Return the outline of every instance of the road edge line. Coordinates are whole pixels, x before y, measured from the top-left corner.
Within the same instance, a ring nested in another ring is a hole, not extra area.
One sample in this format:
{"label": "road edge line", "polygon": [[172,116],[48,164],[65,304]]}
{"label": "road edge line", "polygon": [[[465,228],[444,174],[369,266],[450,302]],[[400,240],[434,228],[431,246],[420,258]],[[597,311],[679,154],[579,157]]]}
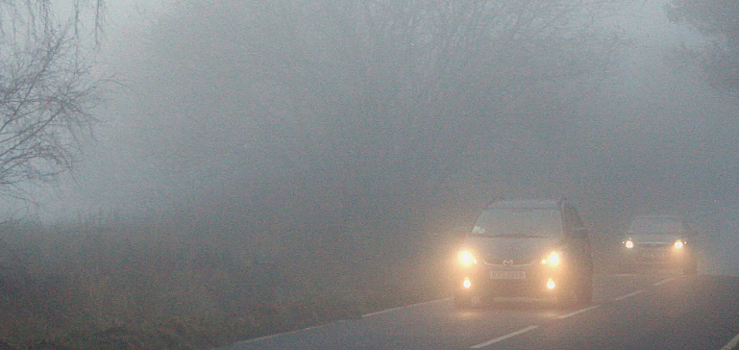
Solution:
{"label": "road edge line", "polygon": [[376,316],[382,314],[391,312],[406,308],[408,307],[406,306],[399,306],[393,308],[382,310],[365,314],[361,315],[362,318]]}
{"label": "road edge line", "polygon": [[538,325],[533,325],[528,327],[527,327],[511,333],[493,339],[470,347],[472,349],[477,349],[482,348],[507,339],[516,336],[530,331],[538,328]]}
{"label": "road edge line", "polygon": [[223,349],[229,349],[235,345],[244,344],[265,340],[276,337],[281,336],[288,335],[301,332],[323,327],[335,323],[339,322],[341,320],[337,320],[339,321],[319,325],[311,326],[304,328],[280,333],[276,333],[263,336],[255,338],[239,341],[228,346],[228,348],[213,348],[210,350]]}
{"label": "road edge line", "polygon": [[631,297],[635,296],[645,291],[643,290],[637,290],[637,291],[624,295],[618,297],[614,299],[614,301],[618,301]]}
{"label": "road edge line", "polygon": [[671,277],[655,283],[654,282],[653,286],[658,286],[668,282],[672,281],[676,279],[675,277]]}
{"label": "road edge line", "polygon": [[595,305],[585,308],[563,315],[557,317],[557,319],[563,319],[582,313],[595,309],[599,308],[602,305]]}
{"label": "road edge line", "polygon": [[723,347],[722,346],[721,350],[732,350],[736,348],[736,347],[739,343],[739,334],[737,334],[732,340]]}
{"label": "road edge line", "polygon": [[444,298],[428,301],[408,305],[404,305],[388,309],[373,312],[361,315],[361,318],[370,317],[382,314],[400,310],[401,309],[418,307],[419,306],[436,303],[452,299],[448,297]]}
{"label": "road edge line", "polygon": [[[323,327],[344,321],[346,319],[340,319],[333,322],[311,326],[304,328],[280,333],[276,333],[241,341],[228,345],[229,348],[239,344],[245,344],[265,340],[276,337],[310,330]],[[414,304],[401,306],[379,311],[361,315],[361,318],[377,315],[405,308],[415,307],[428,304],[450,300],[452,298],[448,297],[447,298],[443,298]],[[211,349],[212,350],[225,349],[221,347]]]}
{"label": "road edge line", "polygon": [[429,304],[431,304],[444,301],[450,301],[451,299],[451,297],[446,297],[448,298],[443,298],[429,301],[413,304],[406,306],[409,308],[413,308]]}

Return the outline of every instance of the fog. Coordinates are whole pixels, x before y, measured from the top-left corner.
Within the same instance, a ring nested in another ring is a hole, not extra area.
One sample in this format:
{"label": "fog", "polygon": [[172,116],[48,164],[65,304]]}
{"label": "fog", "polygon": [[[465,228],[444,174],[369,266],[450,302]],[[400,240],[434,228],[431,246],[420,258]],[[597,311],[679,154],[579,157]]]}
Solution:
{"label": "fog", "polygon": [[[8,193],[26,198],[0,197],[0,293],[2,297],[0,348],[186,348],[221,349],[240,340],[264,339],[232,346],[242,348],[285,344],[321,348],[320,336],[337,345],[418,348],[487,347],[504,338],[511,349],[530,340],[556,348],[594,346],[672,348],[679,347],[718,348],[735,334],[739,239],[739,80],[733,65],[739,57],[738,22],[736,1],[705,1],[718,19],[694,19],[703,0],[87,0],[2,2],[5,34],[30,21],[25,32],[2,36],[2,91],[4,155],[0,175],[12,174]],[[577,214],[564,210],[561,239],[536,234],[520,257],[512,249],[525,235],[484,239],[470,234],[482,209],[493,199],[550,199],[568,197],[589,230],[581,230]],[[665,243],[676,265],[638,269],[626,257],[655,257],[658,252],[627,244],[626,227],[635,215],[677,214],[689,217],[698,234]],[[510,286],[545,291],[542,308],[486,298],[515,291],[497,277],[517,279]],[[72,111],[65,125],[53,119]],[[42,133],[49,125],[63,132]],[[31,157],[13,162],[28,149]]]}
{"label": "fog", "polygon": [[[102,69],[112,71],[121,84],[99,116],[104,122],[76,170],[54,190],[36,195],[40,205],[29,210],[49,222],[100,213],[139,217],[172,216],[209,226],[205,235],[220,231],[284,253],[298,246],[385,246],[367,238],[367,232],[380,232],[390,242],[394,235],[420,236],[465,224],[493,196],[520,198],[566,196],[574,199],[597,232],[613,232],[632,214],[647,212],[697,212],[698,204],[737,199],[739,178],[738,107],[726,101],[702,79],[699,70],[676,55],[678,45],[701,41],[698,35],[668,22],[660,2],[628,2],[567,8],[567,1],[543,2],[528,6],[512,2],[448,2],[363,5],[362,1],[260,2],[193,2],[110,6],[110,25],[101,55]],[[284,250],[276,249],[274,239],[259,240],[268,230],[278,230]]]}

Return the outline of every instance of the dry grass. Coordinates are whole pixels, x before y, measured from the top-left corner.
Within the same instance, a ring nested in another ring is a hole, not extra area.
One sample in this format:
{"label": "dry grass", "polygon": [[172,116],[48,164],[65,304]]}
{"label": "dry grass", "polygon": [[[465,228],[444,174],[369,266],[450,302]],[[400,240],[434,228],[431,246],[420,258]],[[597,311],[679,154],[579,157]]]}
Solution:
{"label": "dry grass", "polygon": [[[119,220],[98,220],[48,228],[38,224],[16,223],[2,229],[0,288],[0,349],[28,349],[45,344],[71,349],[206,349],[246,339],[344,318],[352,318],[381,308],[431,299],[445,293],[439,282],[439,266],[430,264],[420,270],[414,259],[387,262],[385,266],[351,275],[346,266],[307,259],[278,258],[270,259],[252,253],[247,245],[209,235],[194,235],[173,224],[122,224]],[[438,254],[430,249],[428,255]]]}
{"label": "dry grass", "polygon": [[[213,228],[189,224],[185,221],[129,220],[100,216],[73,224],[49,226],[31,223],[16,223],[4,226],[0,233],[0,350],[41,349],[190,349],[197,350],[223,346],[242,340],[342,319],[358,317],[362,314],[400,305],[416,303],[449,295],[447,279],[447,259],[454,256],[456,236],[444,233],[416,236],[398,234],[392,244],[397,254],[377,255],[382,246],[362,255],[357,252],[337,256],[329,252],[307,256],[283,254],[288,246],[266,233],[227,235],[222,233],[235,228]],[[608,272],[608,235],[593,239],[599,271]],[[325,243],[317,242],[303,251],[322,251]],[[280,248],[264,253],[264,246]]]}

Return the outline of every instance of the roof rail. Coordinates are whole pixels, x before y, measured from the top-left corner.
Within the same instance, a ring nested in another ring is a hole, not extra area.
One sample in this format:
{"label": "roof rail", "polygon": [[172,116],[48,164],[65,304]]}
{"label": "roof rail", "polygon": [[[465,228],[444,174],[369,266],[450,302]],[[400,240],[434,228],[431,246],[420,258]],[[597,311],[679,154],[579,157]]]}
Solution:
{"label": "roof rail", "polygon": [[486,204],[486,207],[488,207],[496,202],[505,200],[506,199],[502,196],[496,195],[497,196],[493,196],[491,200]]}

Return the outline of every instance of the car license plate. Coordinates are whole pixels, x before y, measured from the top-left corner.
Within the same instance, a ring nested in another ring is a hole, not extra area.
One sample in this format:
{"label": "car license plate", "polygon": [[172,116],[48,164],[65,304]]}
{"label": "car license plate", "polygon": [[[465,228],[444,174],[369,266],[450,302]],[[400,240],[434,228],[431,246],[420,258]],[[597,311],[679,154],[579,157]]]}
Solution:
{"label": "car license plate", "polygon": [[647,251],[642,253],[642,256],[647,259],[657,259],[662,258],[663,254],[662,252],[658,251]]}
{"label": "car license plate", "polygon": [[491,274],[491,279],[499,279],[516,280],[525,279],[526,277],[525,271],[492,271]]}

